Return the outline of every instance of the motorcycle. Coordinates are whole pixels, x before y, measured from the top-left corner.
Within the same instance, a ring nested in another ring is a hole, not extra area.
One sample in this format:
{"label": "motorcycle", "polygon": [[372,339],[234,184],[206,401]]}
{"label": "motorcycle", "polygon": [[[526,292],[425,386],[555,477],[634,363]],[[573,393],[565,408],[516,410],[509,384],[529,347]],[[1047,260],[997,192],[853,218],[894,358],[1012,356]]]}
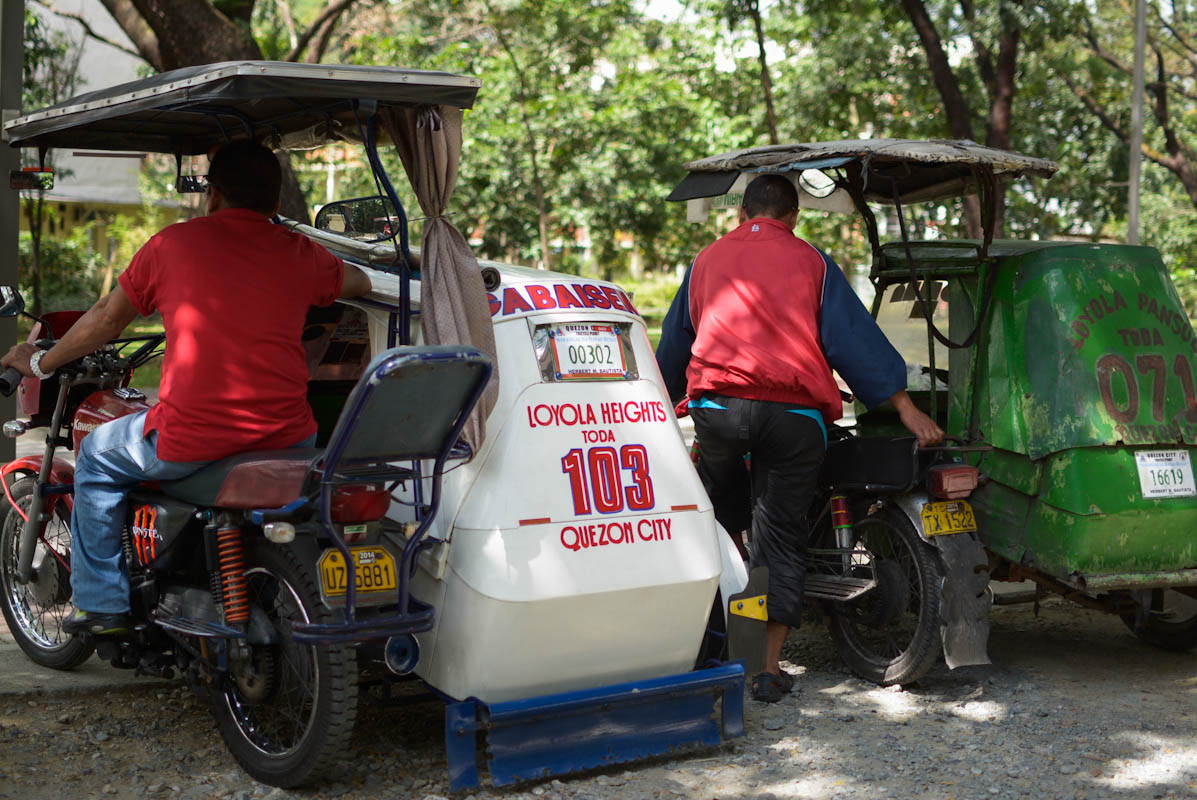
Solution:
{"label": "motorcycle", "polygon": [[[11,146],[174,153],[179,192],[204,189],[183,161],[232,140],[254,139],[279,150],[361,142],[376,195],[329,202],[309,224],[274,219],[360,268],[372,281],[370,294],[310,312],[301,335],[309,369],[308,399],[319,428],[316,451],[250,454],[214,464],[177,483],[138,489],[131,498],[125,548],[139,623],[129,641],[94,641],[102,656],[121,666],[155,672],[178,668],[209,695],[230,751],[252,776],[274,785],[295,787],[351,754],[347,744],[361,684],[386,697],[395,683],[421,681],[445,705],[444,732],[451,789],[477,786],[482,749],[495,786],[625,762],[743,736],[743,667],[734,663],[694,668],[714,596],[744,584],[744,568],[716,527],[709,501],[687,460],[640,315],[627,294],[607,282],[477,260],[440,209],[452,191],[463,119],[481,84],[473,77],[388,67],[232,62],[187,68],[90,93],[4,124]],[[8,431],[47,427],[47,453],[7,468],[12,500],[0,587],[30,655],[63,669],[86,658],[88,642],[61,636],[60,621],[69,609],[71,466],[53,456],[108,418],[146,405],[128,386],[128,374],[154,351],[147,342],[116,342],[45,382],[23,381],[29,423],[9,422]],[[427,214],[422,248],[410,246],[406,213],[379,152],[388,134]],[[10,174],[12,188],[43,186],[49,171]],[[423,347],[422,334],[448,342],[469,341],[478,347]],[[58,336],[74,320],[46,319]],[[495,372],[483,400],[476,401],[488,370]]]}
{"label": "motorcycle", "polygon": [[[809,532],[803,597],[809,613],[825,624],[843,662],[860,678],[883,686],[914,684],[934,666],[942,649],[949,668],[987,664],[988,612],[992,602],[986,561],[977,539],[975,517],[967,499],[978,484],[979,470],[963,462],[963,454],[979,449],[957,443],[922,448],[912,436],[862,436],[853,428],[830,426],[827,449],[807,519]],[[719,655],[726,637],[728,656],[744,660],[750,673],[763,670],[764,625],[768,615],[759,612],[768,587],[768,568],[754,568],[744,589],[728,598],[728,631],[713,630],[707,641],[708,655]]]}
{"label": "motorcycle", "polygon": [[[343,641],[327,642],[337,607],[354,608],[356,583],[347,582],[346,562],[354,556],[363,590],[394,584],[397,570],[408,570],[439,507],[439,479],[448,460],[466,455],[456,444],[460,430],[490,377],[490,361],[471,347],[414,347],[389,349],[375,357],[350,395],[327,447],[245,453],[212,463],[186,478],[130,491],[122,545],[129,573],[132,629],[128,636],[70,636],[61,627],[70,610],[72,466],[57,454],[66,445],[75,448],[102,422],[149,409],[144,394],[127,386],[134,370],[161,354],[163,334],[118,340],[62,368],[46,381],[20,380],[32,423],[7,422],[6,432],[15,433],[33,425],[48,425],[44,456],[14,460],[0,470],[10,506],[0,533],[0,608],[18,645],[36,663],[62,670],[79,665],[95,651],[114,666],[169,678],[178,670],[192,687],[206,691],[219,730],[231,753],[250,775],[268,784],[294,786],[340,759],[353,728],[358,682],[356,648]],[[418,526],[409,531],[387,519],[393,483],[412,480],[414,472],[391,462],[433,458],[433,491]],[[442,401],[421,414],[417,428],[393,425],[381,430],[360,423],[388,405],[432,392]],[[42,335],[68,331],[61,314],[37,321],[29,338],[45,348],[54,343]],[[20,376],[10,368],[0,380],[0,391],[11,394]],[[8,315],[21,306],[20,295],[6,286]],[[344,541],[369,543],[351,554]],[[396,541],[407,545],[395,559]]]}
{"label": "motorcycle", "polygon": [[856,675],[880,685],[915,683],[934,666],[942,649],[949,668],[987,663],[988,613],[991,602],[987,564],[977,539],[975,517],[967,499],[979,483],[977,467],[963,463],[962,453],[971,450],[958,444],[922,448],[911,437],[869,437],[832,425],[818,491],[809,516],[811,535],[804,597],[817,603],[840,655]]}

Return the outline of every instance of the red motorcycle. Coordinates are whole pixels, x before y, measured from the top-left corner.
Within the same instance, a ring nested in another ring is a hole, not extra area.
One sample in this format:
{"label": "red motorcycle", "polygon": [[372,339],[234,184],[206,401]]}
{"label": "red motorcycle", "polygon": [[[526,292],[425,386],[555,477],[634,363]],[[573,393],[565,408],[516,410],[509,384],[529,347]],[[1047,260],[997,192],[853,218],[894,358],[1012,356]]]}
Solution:
{"label": "red motorcycle", "polygon": [[[277,786],[296,786],[343,758],[355,720],[359,660],[377,660],[399,673],[416,648],[412,633],[429,628],[433,610],[408,595],[408,580],[439,502],[441,476],[446,460],[467,455],[456,439],[490,375],[490,360],[468,347],[412,347],[388,349],[374,358],[349,394],[326,447],[246,453],[218,461],[181,480],[139,487],[130,493],[123,545],[129,573],[134,630],[122,637],[70,636],[61,627],[71,613],[71,523],[73,465],[57,455],[62,447],[75,448],[98,424],[149,408],[144,394],[128,385],[134,370],[163,353],[163,334],[116,340],[39,381],[9,370],[0,376],[0,390],[9,395],[20,384],[22,409],[31,419],[6,422],[4,434],[17,437],[31,428],[47,428],[45,454],[17,459],[0,469],[9,508],[0,531],[0,608],[18,645],[34,662],[59,670],[77,666],[95,652],[115,666],[167,677],[179,670],[193,687],[205,690],[222,736],[237,761],[256,779]],[[394,522],[386,517],[394,489],[405,480],[432,489],[411,523]],[[47,346],[81,317],[81,313],[49,314],[35,325],[28,339]],[[0,316],[19,314],[24,305],[11,287],[0,287]],[[387,409],[417,409],[404,417],[415,424],[394,424]],[[383,585],[392,591],[357,594]]]}

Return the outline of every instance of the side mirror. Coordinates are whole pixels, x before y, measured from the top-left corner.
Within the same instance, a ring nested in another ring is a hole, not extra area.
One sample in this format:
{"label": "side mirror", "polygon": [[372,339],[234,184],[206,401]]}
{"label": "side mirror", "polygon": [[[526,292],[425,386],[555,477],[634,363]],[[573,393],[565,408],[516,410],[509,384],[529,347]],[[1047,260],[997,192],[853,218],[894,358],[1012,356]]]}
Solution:
{"label": "side mirror", "polygon": [[54,174],[52,170],[41,170],[34,168],[26,168],[10,171],[10,188],[16,190],[27,190],[31,191],[48,190],[54,188]]}
{"label": "side mirror", "polygon": [[18,315],[24,310],[25,306],[23,299],[15,287],[3,284],[0,288],[0,317],[13,317]]}
{"label": "side mirror", "polygon": [[176,191],[179,193],[204,193],[207,189],[208,183],[206,175],[179,175],[176,180]]}
{"label": "side mirror", "polygon": [[317,214],[313,225],[318,229],[366,242],[378,242],[393,238],[397,233],[401,220],[394,206],[389,199],[381,196],[372,196],[338,201],[323,206]]}

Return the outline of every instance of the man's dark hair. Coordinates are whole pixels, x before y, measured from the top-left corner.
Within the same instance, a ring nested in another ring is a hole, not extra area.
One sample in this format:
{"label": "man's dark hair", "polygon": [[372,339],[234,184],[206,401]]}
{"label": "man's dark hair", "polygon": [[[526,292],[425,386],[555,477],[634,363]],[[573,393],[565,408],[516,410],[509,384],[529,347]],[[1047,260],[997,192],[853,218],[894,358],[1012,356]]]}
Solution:
{"label": "man's dark hair", "polygon": [[220,190],[229,206],[253,210],[272,217],[278,204],[281,184],[281,170],[278,160],[271,150],[254,142],[236,142],[221,147],[212,158],[208,173],[208,181],[210,185]]}
{"label": "man's dark hair", "polygon": [[780,220],[799,206],[797,190],[788,178],[777,174],[765,174],[756,178],[749,184],[744,193],[742,205],[749,218],[766,217]]}

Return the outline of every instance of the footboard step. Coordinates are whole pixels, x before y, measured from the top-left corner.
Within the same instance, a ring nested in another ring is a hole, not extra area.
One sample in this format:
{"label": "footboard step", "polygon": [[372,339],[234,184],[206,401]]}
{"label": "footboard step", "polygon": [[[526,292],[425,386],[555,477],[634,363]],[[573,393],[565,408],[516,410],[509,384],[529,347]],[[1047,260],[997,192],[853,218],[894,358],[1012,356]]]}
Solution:
{"label": "footboard step", "polygon": [[163,628],[184,635],[205,638],[218,638],[241,639],[246,638],[246,633],[237,629],[215,622],[199,620],[161,613],[154,616],[155,622]]}
{"label": "footboard step", "polygon": [[807,574],[805,580],[804,597],[813,599],[839,601],[848,601],[856,599],[872,589],[876,584],[875,579],[817,574]]}
{"label": "footboard step", "polygon": [[[491,704],[471,700],[450,704],[446,709],[446,746],[452,791],[478,786],[477,745],[481,733],[493,785],[502,785],[642,759],[696,746],[713,746],[743,734],[744,669],[740,662],[681,674],[584,690]],[[716,702],[722,698],[721,719],[716,713]]]}

